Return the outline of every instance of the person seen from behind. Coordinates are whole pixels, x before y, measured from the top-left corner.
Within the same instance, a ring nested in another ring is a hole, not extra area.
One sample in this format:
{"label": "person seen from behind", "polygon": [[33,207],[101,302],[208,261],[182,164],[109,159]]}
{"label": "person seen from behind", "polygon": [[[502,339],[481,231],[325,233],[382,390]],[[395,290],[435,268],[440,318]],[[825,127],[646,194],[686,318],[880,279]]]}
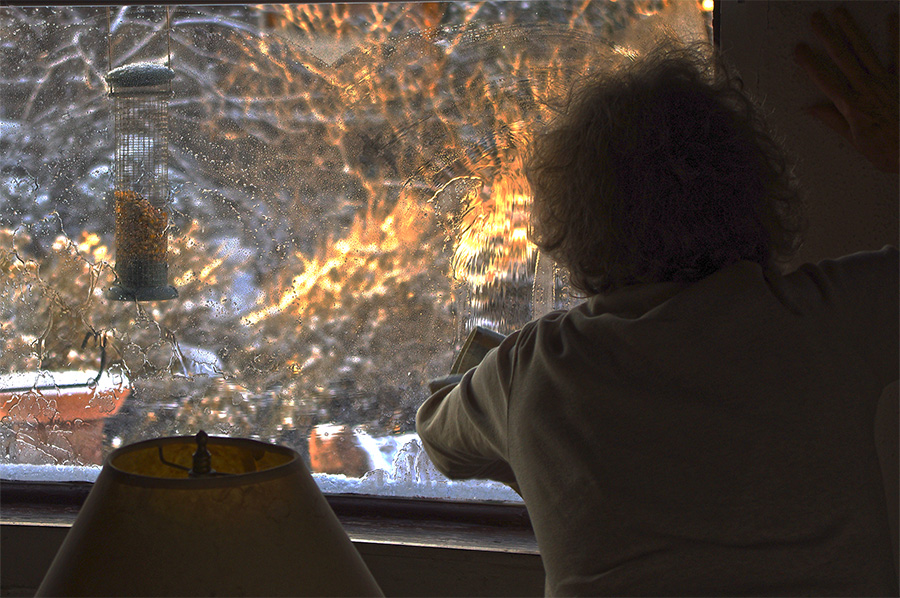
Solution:
{"label": "person seen from behind", "polygon": [[[898,586],[873,427],[876,405],[884,388],[898,379],[898,250],[890,247],[801,266],[788,274],[784,266],[800,248],[805,225],[803,202],[787,158],[738,79],[709,46],[665,44],[643,58],[591,78],[574,91],[558,118],[534,141],[525,167],[534,198],[532,220],[534,242],[567,269],[570,283],[588,298],[578,307],[545,315],[510,335],[457,385],[444,386],[420,406],[417,430],[436,467],[451,478],[490,478],[513,486],[528,508],[545,568],[547,595],[832,595],[897,596]],[[831,101],[811,112],[846,138],[880,170],[900,171],[896,69],[883,67],[846,12],[839,12],[834,25],[817,16],[813,26],[839,71],[835,71],[803,45],[796,58]]]}

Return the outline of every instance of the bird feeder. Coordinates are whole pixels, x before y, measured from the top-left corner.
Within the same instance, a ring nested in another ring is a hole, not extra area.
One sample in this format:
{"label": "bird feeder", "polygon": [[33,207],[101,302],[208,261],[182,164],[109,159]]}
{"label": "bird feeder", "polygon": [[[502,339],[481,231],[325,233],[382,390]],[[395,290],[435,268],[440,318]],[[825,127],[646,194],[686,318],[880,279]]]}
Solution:
{"label": "bird feeder", "polygon": [[168,174],[168,101],[172,94],[173,70],[166,66],[154,63],[136,63],[116,68],[107,74],[106,79],[113,104],[115,147],[114,184],[111,201],[115,211],[115,270],[118,281],[107,292],[107,297],[114,300],[150,301],[177,298],[177,290],[168,284],[168,213],[166,207],[169,197]]}

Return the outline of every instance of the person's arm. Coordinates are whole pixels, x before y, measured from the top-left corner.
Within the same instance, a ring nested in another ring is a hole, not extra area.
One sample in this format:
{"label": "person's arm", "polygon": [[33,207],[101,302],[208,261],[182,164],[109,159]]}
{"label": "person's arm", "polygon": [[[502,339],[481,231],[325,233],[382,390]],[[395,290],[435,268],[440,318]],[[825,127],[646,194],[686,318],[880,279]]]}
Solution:
{"label": "person's arm", "polygon": [[900,309],[900,254],[895,247],[887,246],[879,251],[865,251],[822,261],[815,265],[803,265],[797,270],[798,275],[807,275],[828,295],[828,302],[834,305],[840,312],[847,331],[853,331],[856,349],[864,358],[870,375],[883,387],[897,380],[900,375]]}
{"label": "person's arm", "polygon": [[419,409],[417,415],[417,431],[426,451],[438,470],[452,479],[483,478],[499,481],[517,489],[515,477],[507,461],[508,453],[508,407],[509,387],[513,366],[516,334],[514,334],[498,348],[491,351],[477,368],[468,371],[457,385],[447,385],[435,392]]}
{"label": "person's arm", "polygon": [[841,7],[833,12],[833,24],[820,12],[814,13],[811,23],[814,34],[824,46],[830,62],[812,50],[809,45],[802,43],[796,47],[794,56],[797,63],[803,67],[813,82],[827,97],[829,101],[810,106],[807,111],[846,139],[879,170],[889,173],[900,173],[900,83],[898,79],[898,17],[895,12],[890,17],[888,26],[891,52],[890,63],[884,66],[872,47],[847,10]]}

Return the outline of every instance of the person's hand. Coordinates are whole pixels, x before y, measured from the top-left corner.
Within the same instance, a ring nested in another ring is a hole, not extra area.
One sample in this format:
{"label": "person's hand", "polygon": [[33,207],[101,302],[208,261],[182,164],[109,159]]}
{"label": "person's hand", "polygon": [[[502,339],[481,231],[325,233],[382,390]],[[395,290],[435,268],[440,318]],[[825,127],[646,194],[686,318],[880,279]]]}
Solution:
{"label": "person's hand", "polygon": [[892,173],[900,172],[900,85],[898,81],[898,15],[891,14],[888,25],[891,53],[889,66],[883,65],[870,44],[846,9],[842,7],[833,12],[834,27],[822,13],[816,12],[811,19],[813,32],[822,43],[833,65],[817,54],[805,43],[798,44],[793,57],[830,101],[810,106],[808,112],[844,137],[879,170]]}
{"label": "person's hand", "polygon": [[431,379],[428,383],[429,391],[433,394],[447,386],[455,386],[459,384],[463,378],[463,374],[453,374],[441,378]]}

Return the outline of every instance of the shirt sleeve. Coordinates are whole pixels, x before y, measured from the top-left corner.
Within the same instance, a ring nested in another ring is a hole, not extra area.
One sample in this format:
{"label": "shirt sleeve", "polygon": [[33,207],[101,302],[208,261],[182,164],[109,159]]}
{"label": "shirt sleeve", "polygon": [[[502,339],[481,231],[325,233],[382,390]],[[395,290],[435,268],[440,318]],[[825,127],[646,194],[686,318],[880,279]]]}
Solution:
{"label": "shirt sleeve", "polygon": [[900,368],[900,261],[897,248],[888,246],[879,251],[855,253],[838,259],[821,262],[818,266],[828,281],[823,287],[829,287],[833,295],[832,300],[844,315],[845,320],[858,337],[858,345],[865,355],[880,383],[885,386],[898,379]]}
{"label": "shirt sleeve", "polygon": [[489,352],[479,366],[468,371],[458,385],[444,387],[435,393],[419,408],[416,419],[417,431],[427,453],[438,470],[452,479],[485,478],[515,486],[516,479],[508,462],[508,404],[510,385],[515,358],[515,343],[517,336],[515,332],[499,346]]}

